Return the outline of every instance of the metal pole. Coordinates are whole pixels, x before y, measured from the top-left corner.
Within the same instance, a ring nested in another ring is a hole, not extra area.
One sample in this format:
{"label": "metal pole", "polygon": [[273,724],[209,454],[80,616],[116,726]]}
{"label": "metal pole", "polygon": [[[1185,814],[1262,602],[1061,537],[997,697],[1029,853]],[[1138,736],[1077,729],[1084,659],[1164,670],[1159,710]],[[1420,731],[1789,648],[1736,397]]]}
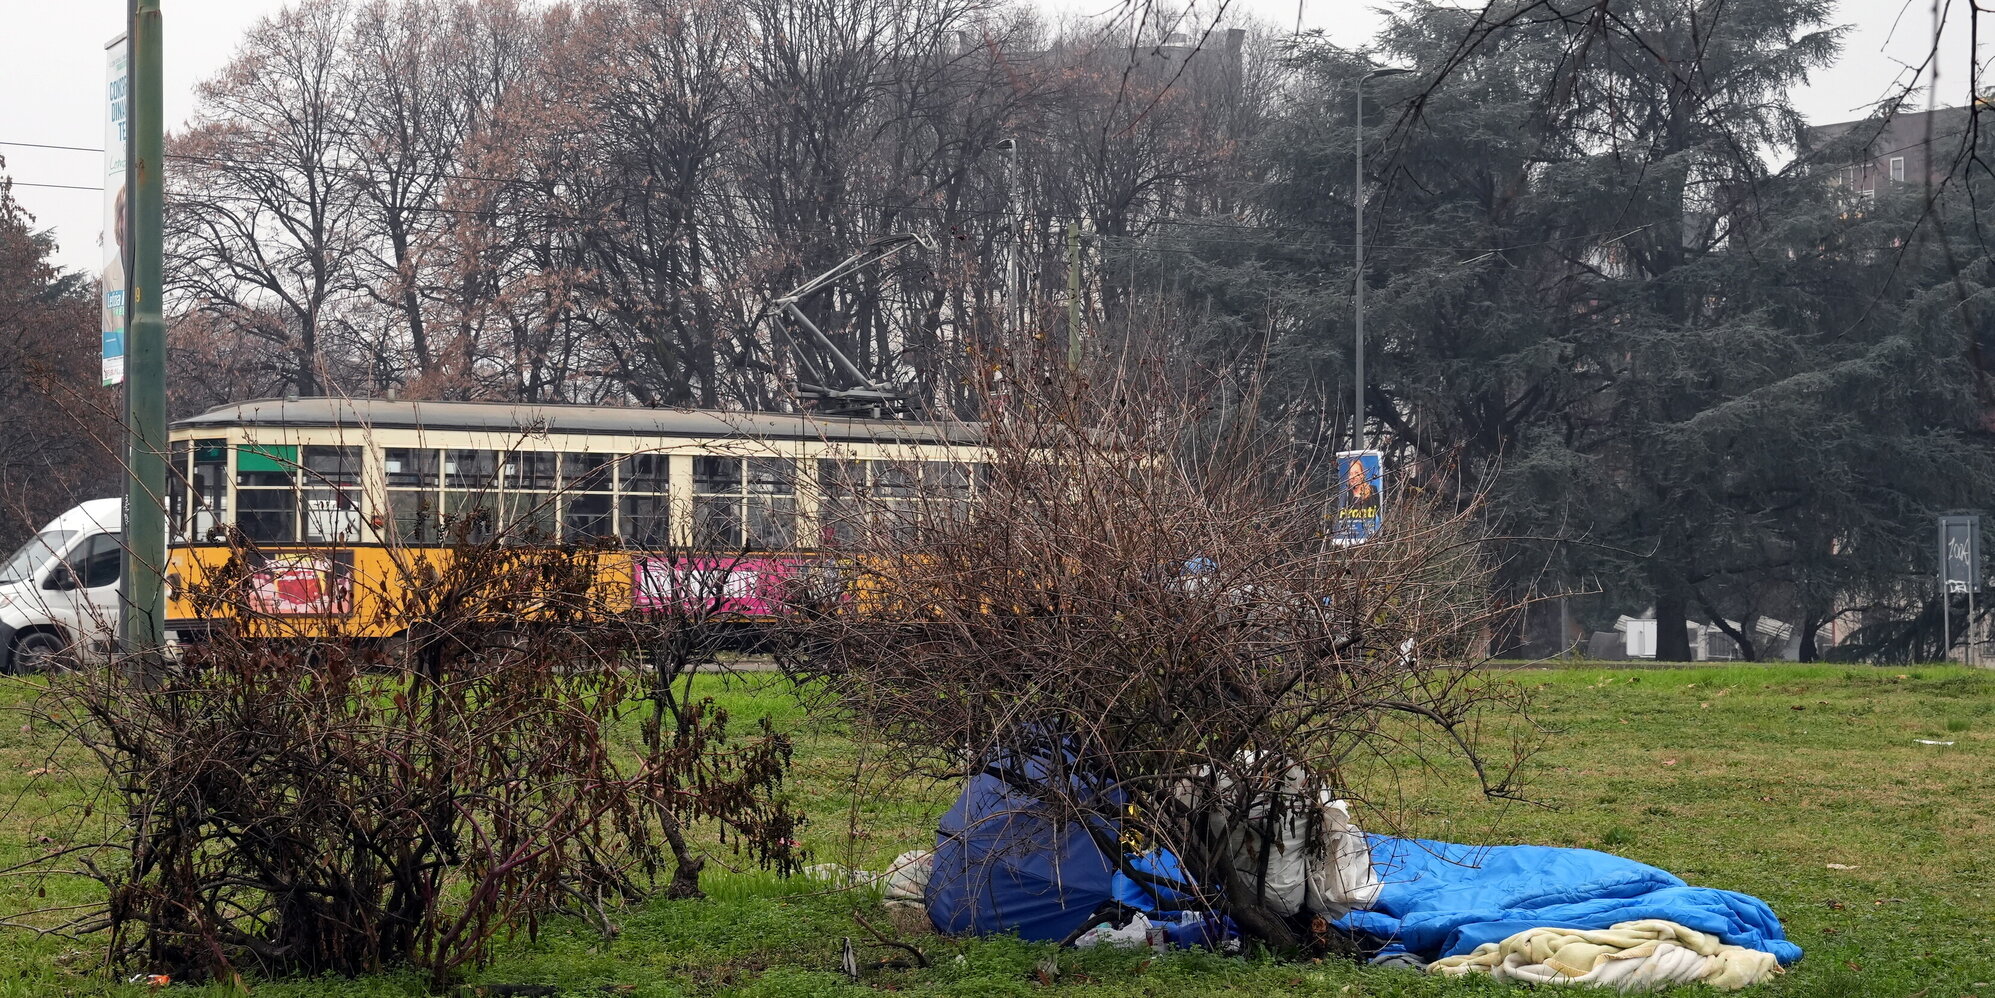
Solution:
{"label": "metal pole", "polygon": [[1354,328],[1354,450],[1366,450],[1365,424],[1365,276],[1363,238],[1364,180],[1363,157],[1363,105],[1364,84],[1376,78],[1407,73],[1407,69],[1385,68],[1370,71],[1359,78],[1355,86],[1354,127],[1356,138],[1354,145]]}
{"label": "metal pole", "polygon": [[1950,612],[1950,593],[1944,581],[1944,569],[1943,569],[1941,590],[1943,623],[1943,660],[1952,660],[1952,646]]}
{"label": "metal pole", "polygon": [[1355,322],[1353,440],[1353,450],[1366,450],[1364,421],[1365,409],[1365,365],[1364,300],[1366,280],[1364,269],[1363,233],[1364,185],[1363,158],[1363,84],[1372,77],[1368,74],[1360,78],[1355,88],[1354,124],[1356,139],[1354,143],[1354,318]]}
{"label": "metal pole", "polygon": [[129,276],[126,399],[128,480],[124,530],[127,604],[124,608],[124,651],[142,655],[156,652],[163,643],[164,595],[162,579],[166,564],[166,423],[162,297],[163,132],[161,15],[160,0],[130,0],[128,37],[131,48],[130,147],[127,184],[133,266]]}

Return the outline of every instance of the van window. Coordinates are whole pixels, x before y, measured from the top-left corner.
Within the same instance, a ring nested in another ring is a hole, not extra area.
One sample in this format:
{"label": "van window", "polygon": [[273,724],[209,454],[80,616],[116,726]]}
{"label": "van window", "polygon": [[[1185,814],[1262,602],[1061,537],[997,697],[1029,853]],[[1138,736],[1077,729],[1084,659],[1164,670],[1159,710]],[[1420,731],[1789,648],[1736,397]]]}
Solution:
{"label": "van window", "polygon": [[71,530],[49,530],[32,537],[0,566],[0,584],[12,584],[30,580],[38,569],[70,543],[79,531]]}
{"label": "van window", "polygon": [[119,582],[123,551],[121,535],[100,533],[89,538],[65,560],[83,589],[93,589],[115,585]]}

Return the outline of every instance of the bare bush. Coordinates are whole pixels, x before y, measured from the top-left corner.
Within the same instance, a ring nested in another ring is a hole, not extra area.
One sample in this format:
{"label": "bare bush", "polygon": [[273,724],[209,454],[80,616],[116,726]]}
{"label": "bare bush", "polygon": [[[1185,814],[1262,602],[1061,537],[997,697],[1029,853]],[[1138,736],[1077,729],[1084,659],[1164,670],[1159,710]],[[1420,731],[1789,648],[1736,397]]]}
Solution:
{"label": "bare bush", "polygon": [[[696,896],[703,854],[691,841],[694,823],[709,821],[759,862],[787,869],[798,817],[780,791],[792,749],[766,718],[745,733],[689,686],[690,671],[651,669],[653,646],[685,646],[699,615],[696,605],[639,616],[609,596],[621,551],[508,545],[506,536],[471,544],[477,524],[463,520],[443,557],[396,551],[405,585],[380,598],[410,625],[395,641],[373,642],[323,630],[285,635],[256,603],[264,553],[238,539],[229,564],[197,585],[213,634],[168,671],[98,670],[57,682],[41,710],[102,762],[100,798],[112,801],[127,838],[98,848],[87,867],[110,889],[108,905],[69,926],[110,931],[112,963],[196,979],[258,974],[354,974],[413,964],[441,986],[509,931],[534,932],[547,913],[575,910],[611,932],[609,905],[646,894],[670,866],[669,895]],[[356,598],[333,580],[321,591],[328,603]]]}
{"label": "bare bush", "polygon": [[1106,856],[1121,855],[1115,836],[1164,845],[1181,860],[1197,905],[1232,916],[1249,935],[1280,944],[1301,942],[1309,920],[1279,898],[1242,858],[1285,822],[1308,824],[1308,849],[1328,849],[1333,831],[1315,817],[1329,798],[1384,800],[1395,791],[1392,767],[1421,756],[1469,765],[1490,794],[1507,795],[1523,749],[1503,743],[1504,766],[1489,766],[1484,721],[1517,718],[1515,690],[1476,671],[1489,606],[1488,571],[1473,519],[1399,493],[1387,530],[1364,545],[1338,546],[1326,532],[1337,486],[1310,455],[1244,427],[1219,425],[1194,394],[1120,386],[1114,394],[1080,378],[1017,386],[989,423],[976,499],[966,507],[952,489],[928,487],[918,503],[877,504],[841,550],[848,578],[791,616],[783,656],[790,669],[820,682],[827,698],[898,748],[910,770],[998,773],[1057,820],[1089,827]]}

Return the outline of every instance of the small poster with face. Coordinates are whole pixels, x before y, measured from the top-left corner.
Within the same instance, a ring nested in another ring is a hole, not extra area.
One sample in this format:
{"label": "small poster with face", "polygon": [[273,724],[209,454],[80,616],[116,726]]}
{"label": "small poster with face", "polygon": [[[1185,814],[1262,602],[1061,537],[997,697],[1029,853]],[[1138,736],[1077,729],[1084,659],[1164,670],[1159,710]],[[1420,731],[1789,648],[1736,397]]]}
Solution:
{"label": "small poster with face", "polygon": [[1336,459],[1337,482],[1335,492],[1335,508],[1332,514],[1331,537],[1333,542],[1340,545],[1360,544],[1374,537],[1382,527],[1384,490],[1382,452],[1374,450],[1340,452]]}

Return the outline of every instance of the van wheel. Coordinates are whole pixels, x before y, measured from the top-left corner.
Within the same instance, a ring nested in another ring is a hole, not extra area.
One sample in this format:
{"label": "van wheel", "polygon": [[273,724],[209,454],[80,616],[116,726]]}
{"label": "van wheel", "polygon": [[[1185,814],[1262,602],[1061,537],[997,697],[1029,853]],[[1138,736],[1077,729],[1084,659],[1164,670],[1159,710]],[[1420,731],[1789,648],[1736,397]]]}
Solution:
{"label": "van wheel", "polygon": [[71,670],[74,664],[68,645],[60,635],[47,631],[35,631],[20,637],[15,641],[10,660],[13,672],[18,674],[59,672]]}

